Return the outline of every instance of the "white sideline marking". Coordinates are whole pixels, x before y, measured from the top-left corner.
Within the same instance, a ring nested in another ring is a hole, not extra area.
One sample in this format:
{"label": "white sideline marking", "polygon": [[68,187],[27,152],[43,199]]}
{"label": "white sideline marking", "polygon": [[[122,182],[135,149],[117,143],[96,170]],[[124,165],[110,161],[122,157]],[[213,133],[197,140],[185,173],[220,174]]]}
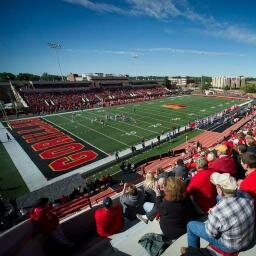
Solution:
{"label": "white sideline marking", "polygon": [[[14,138],[6,129],[0,121],[0,128],[5,130],[10,136],[12,140],[12,141],[4,143],[3,144],[3,145],[8,153],[18,171],[29,190],[29,191],[33,191],[38,189],[42,187],[43,186],[47,185],[47,179],[46,179],[38,168],[21,146]],[[0,134],[1,138],[1,142],[6,140],[4,136],[2,135],[6,136],[5,133],[4,134]]]}

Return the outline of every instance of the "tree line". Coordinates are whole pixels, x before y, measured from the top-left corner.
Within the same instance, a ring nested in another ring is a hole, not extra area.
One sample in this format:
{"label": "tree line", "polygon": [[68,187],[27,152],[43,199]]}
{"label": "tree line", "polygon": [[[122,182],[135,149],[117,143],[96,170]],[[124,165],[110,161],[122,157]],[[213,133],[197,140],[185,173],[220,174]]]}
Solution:
{"label": "tree line", "polygon": [[41,81],[39,80],[46,81],[61,81],[62,79],[62,77],[60,76],[46,73],[46,72],[41,75],[42,76],[29,73],[20,73],[17,75],[7,72],[3,72],[1,73],[0,74],[0,81],[10,81],[8,80],[17,81]]}

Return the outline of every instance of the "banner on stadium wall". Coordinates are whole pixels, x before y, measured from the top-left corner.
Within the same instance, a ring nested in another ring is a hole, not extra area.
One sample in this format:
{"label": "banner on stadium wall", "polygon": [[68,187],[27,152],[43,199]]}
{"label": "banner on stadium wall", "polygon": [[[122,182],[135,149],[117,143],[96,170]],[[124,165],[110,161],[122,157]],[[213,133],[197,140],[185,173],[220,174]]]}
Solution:
{"label": "banner on stadium wall", "polygon": [[44,176],[49,180],[56,177],[91,163],[99,160],[108,156],[107,154],[97,149],[91,145],[56,126],[40,118],[29,118],[31,119],[26,119],[11,121],[12,130],[10,131],[15,139],[22,147],[31,159],[37,166]]}

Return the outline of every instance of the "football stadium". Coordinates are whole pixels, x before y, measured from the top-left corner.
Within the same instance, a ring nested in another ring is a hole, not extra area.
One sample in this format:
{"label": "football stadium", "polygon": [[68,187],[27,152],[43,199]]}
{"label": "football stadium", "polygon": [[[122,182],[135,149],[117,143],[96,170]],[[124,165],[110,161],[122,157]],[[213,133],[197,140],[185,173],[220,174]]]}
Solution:
{"label": "football stadium", "polygon": [[[237,44],[252,44],[253,32],[220,20],[214,4],[209,2],[210,9],[201,2],[164,0],[154,1],[83,1],[71,0],[26,2],[15,0],[15,5],[1,3],[0,13],[4,19],[3,39],[0,39],[0,53],[4,56],[0,68],[0,255],[28,255],[125,256],[159,256],[256,256],[255,212],[256,202],[256,81],[250,68],[248,56],[237,51]],[[241,11],[254,9],[240,6],[233,11],[243,20],[244,27],[248,21]],[[210,34],[209,27],[214,31],[215,40],[204,42]],[[235,40],[228,50],[222,41]],[[203,26],[208,32],[199,32],[198,25]],[[232,33],[221,37],[224,29]],[[235,21],[227,13],[225,19]],[[239,31],[239,39],[233,37]],[[193,48],[194,43],[202,49]],[[220,10],[227,10],[223,4]],[[169,24],[176,25],[170,30]],[[244,47],[246,54],[250,49]]]}

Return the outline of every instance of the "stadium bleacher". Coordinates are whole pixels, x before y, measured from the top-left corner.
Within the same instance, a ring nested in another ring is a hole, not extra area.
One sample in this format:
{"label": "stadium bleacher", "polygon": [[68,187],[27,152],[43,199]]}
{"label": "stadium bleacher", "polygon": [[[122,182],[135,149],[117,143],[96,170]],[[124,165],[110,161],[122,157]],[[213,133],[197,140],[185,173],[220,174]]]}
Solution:
{"label": "stadium bleacher", "polygon": [[[131,99],[152,99],[156,97],[161,97],[166,94],[166,90],[161,87],[149,88],[130,88],[119,90],[112,89],[110,90],[98,91],[96,99],[93,92],[84,93],[84,94],[74,92],[50,93],[49,92],[42,94],[28,92],[23,94],[29,105],[35,109],[37,113],[46,113],[60,111],[72,110],[89,106],[84,104],[84,99],[86,99],[86,103],[92,103],[91,108],[95,104],[96,100],[100,98],[105,103],[109,102],[111,105],[127,103]],[[118,202],[118,194],[113,192],[112,188],[108,188],[92,198],[88,194],[82,195],[80,197],[67,202],[53,208],[53,212],[63,219],[62,224],[64,231],[74,237],[83,235],[91,232],[95,234],[95,229],[93,219],[93,214],[96,209],[101,206],[102,199],[107,196],[113,196]],[[0,245],[6,244],[4,249],[0,246],[2,253],[9,253],[17,250],[22,247],[18,255],[25,255],[34,248],[38,251],[38,255],[44,255],[40,240],[32,241],[34,239],[32,235],[33,229],[29,221],[25,221],[16,227],[0,235]],[[147,232],[160,232],[158,222],[155,221],[145,228],[144,223],[139,223],[122,233],[110,237],[112,247],[118,251],[130,255],[145,255],[145,251],[140,247],[137,246],[137,239]],[[248,118],[244,120],[247,123],[241,127],[240,123],[236,125],[236,129],[248,134],[255,136],[256,132],[255,126],[256,122],[256,113],[254,110]],[[186,239],[184,235],[168,248],[162,255],[179,255],[177,248],[181,245],[186,245]],[[227,130],[223,141],[218,140],[219,144],[228,141],[234,144],[234,140],[238,139],[237,133],[233,132],[231,139],[229,136],[231,132]],[[246,252],[242,252],[238,255],[243,255],[247,256],[255,255],[256,249],[255,247]],[[14,245],[6,241],[15,236],[17,233],[18,237]],[[27,248],[23,248],[24,242],[26,238],[26,244]],[[78,106],[74,102],[81,102]],[[87,219],[89,223],[83,224]],[[188,157],[193,157],[190,152]],[[113,255],[119,255],[115,252],[113,252]],[[206,146],[211,148],[212,144]],[[87,228],[85,233],[83,229]],[[74,223],[76,225],[71,227]],[[193,153],[198,154],[198,152]]]}

